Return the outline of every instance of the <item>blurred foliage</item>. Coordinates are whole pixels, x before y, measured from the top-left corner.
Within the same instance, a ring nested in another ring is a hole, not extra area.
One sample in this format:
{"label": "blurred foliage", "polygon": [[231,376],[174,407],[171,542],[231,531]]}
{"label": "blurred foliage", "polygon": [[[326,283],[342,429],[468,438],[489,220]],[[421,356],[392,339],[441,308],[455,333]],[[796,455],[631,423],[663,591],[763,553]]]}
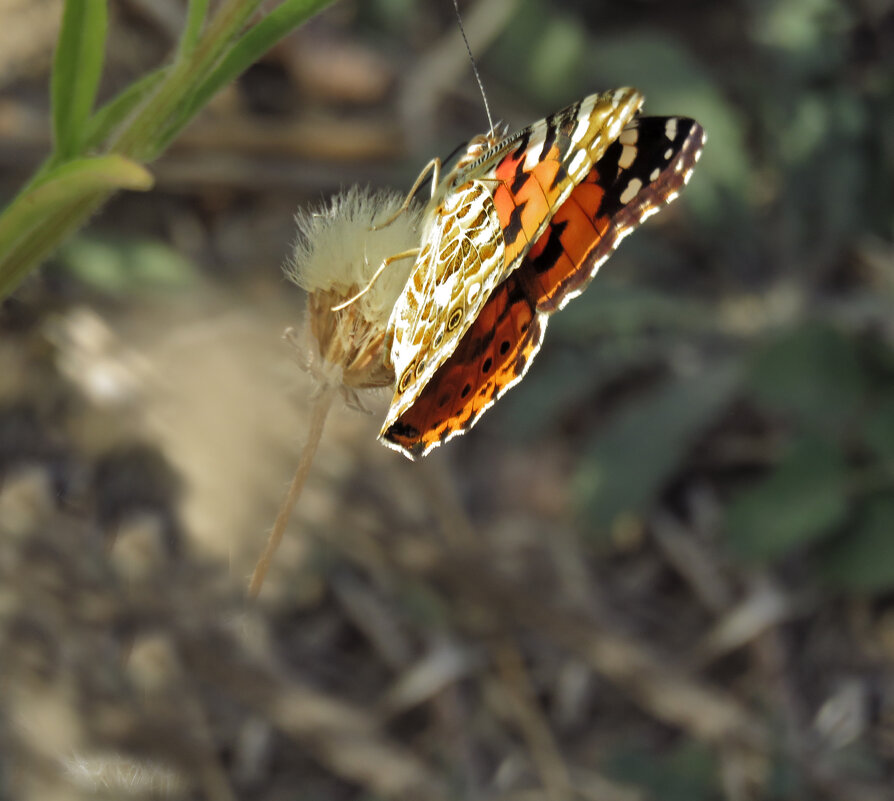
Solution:
{"label": "blurred foliage", "polygon": [[575,482],[575,489],[588,523],[597,537],[606,533],[622,516],[646,509],[678,467],[703,431],[729,401],[736,387],[737,369],[727,365],[717,365],[711,371],[701,370],[695,382],[689,374],[663,383],[645,397],[627,403],[623,409],[614,414],[582,450]]}
{"label": "blurred foliage", "polygon": [[[505,678],[492,668],[494,640],[512,640],[530,671],[528,692],[546,721],[540,747],[624,783],[617,797],[695,801],[733,798],[879,800],[889,797],[894,771],[891,627],[894,575],[894,6],[886,0],[744,0],[679,4],[518,0],[509,22],[477,55],[494,114],[515,129],[594,90],[633,84],[646,94],[645,114],[690,114],[709,132],[705,153],[681,199],[624,242],[586,293],[551,320],[543,349],[527,375],[475,428],[411,469],[365,453],[352,428],[319,465],[326,501],[308,516],[310,551],[275,602],[275,665],[288,660],[298,679],[361,702],[407,692],[415,700],[382,714],[389,737],[445,770],[454,797],[486,797],[499,771],[535,783],[515,720],[495,690]],[[394,73],[385,93],[354,108],[341,97],[320,101],[309,80],[272,107],[343,125],[349,141],[363,138],[369,114],[407,151],[399,164],[377,155],[372,173],[355,161],[304,153],[297,171],[347,185],[368,174],[405,187],[428,157],[447,154],[483,127],[480,101],[467,65],[447,89],[425,70],[442,40],[456,37],[451,4],[417,0],[341,0],[299,44],[328,76],[345,65],[344,39],[382,55]],[[128,304],[146,287],[186,291],[199,269],[167,245],[92,233],[61,250],[59,262],[91,292]],[[276,262],[288,248],[286,235],[266,257],[272,175],[286,174],[292,151],[256,180],[222,190],[217,172],[196,192],[198,228],[213,241],[202,267],[242,258],[253,271],[265,260],[278,294],[282,286]],[[677,671],[761,719],[759,758],[696,724],[708,703],[666,685]],[[322,763],[309,772],[320,782],[319,798],[361,797],[365,772],[343,772],[340,744],[314,752],[318,730],[298,741]],[[452,503],[470,514],[474,559],[457,560],[461,536],[442,536],[440,514]],[[274,200],[288,224],[298,192],[313,195],[319,186],[298,180]],[[299,73],[285,47],[264,61],[270,75]],[[431,490],[441,469],[454,472],[458,499]],[[227,429],[207,442],[235,437],[221,393],[212,400]],[[266,308],[239,283],[232,306]],[[856,702],[839,709],[840,684],[859,685]],[[745,764],[754,792],[727,784]],[[284,748],[277,765],[287,776],[295,753]],[[291,420],[276,431],[280,441],[292,436]],[[490,0],[460,6],[486,13]],[[666,711],[679,695],[685,710]]]}
{"label": "blurred foliage", "polygon": [[[835,0],[793,0],[661,8],[641,2],[607,7],[523,0],[511,24],[482,61],[505,86],[547,108],[603,86],[633,84],[645,92],[645,113],[687,113],[700,120],[709,134],[706,152],[681,202],[687,215],[673,212],[677,226],[646,227],[610,261],[592,289],[554,322],[545,348],[553,364],[531,370],[527,397],[507,399],[502,428],[547,434],[549,395],[582,410],[588,397],[602,419],[580,443],[575,484],[586,526],[604,534],[616,523],[646,516],[697,448],[732,408],[756,411],[775,432],[762,468],[727,487],[729,547],[738,555],[771,563],[817,547],[819,575],[851,589],[881,591],[894,588],[890,572],[868,556],[891,529],[888,513],[894,489],[890,442],[894,428],[892,342],[894,255],[894,163],[889,126],[894,105],[894,33],[884,4],[860,9]],[[679,356],[688,347],[698,354],[693,372],[649,382],[630,393],[619,409],[600,401],[627,369]],[[740,292],[744,299],[733,321],[715,303]],[[772,292],[784,286],[792,301],[772,309]],[[871,268],[864,249],[880,240],[882,254]],[[564,359],[555,343],[556,336],[578,353]],[[666,289],[661,294],[637,285],[645,277]],[[594,340],[594,354],[580,353],[583,336]],[[729,370],[742,374],[737,386],[729,383]]]}
{"label": "blurred foliage", "polygon": [[866,593],[890,591],[894,584],[894,494],[889,493],[886,497],[875,498],[862,505],[850,530],[821,553],[820,569],[823,577],[834,585],[853,592]]}
{"label": "blurred foliage", "polygon": [[638,752],[631,750],[615,754],[609,761],[608,773],[619,780],[635,783],[650,793],[652,797],[668,801],[710,801],[717,798],[717,764],[712,752],[699,743],[684,741],[656,760],[653,752]]}
{"label": "blurred foliage", "polygon": [[161,290],[183,289],[196,278],[196,270],[189,260],[170,247],[156,240],[125,238],[116,239],[81,236],[64,245],[58,256],[58,262],[79,281],[101,293],[111,295],[150,289]]}
{"label": "blurred foliage", "polygon": [[227,0],[208,18],[208,0],[189,0],[173,62],[141,76],[100,108],[94,108],[102,75],[108,31],[108,0],[64,0],[50,86],[54,148],[27,183],[0,212],[0,299],[8,295],[24,278],[72,234],[119,189],[146,191],[152,187],[153,177],[141,164],[156,159],[210,100],[293,29],[307,20],[332,0],[284,0],[274,9],[259,14],[260,0]]}
{"label": "blurred foliage", "polygon": [[798,546],[809,543],[843,522],[846,511],[845,483],[847,474],[839,452],[826,440],[806,439],[793,445],[769,474],[758,485],[740,492],[729,508],[728,527],[732,545],[748,556],[768,559],[777,558],[790,552]]}
{"label": "blurred foliage", "polygon": [[858,344],[854,339],[828,326],[809,321],[795,328],[781,331],[759,347],[752,357],[750,388],[757,401],[773,411],[787,416],[798,425],[831,431],[842,431],[854,416],[865,399],[868,377],[860,365]]}

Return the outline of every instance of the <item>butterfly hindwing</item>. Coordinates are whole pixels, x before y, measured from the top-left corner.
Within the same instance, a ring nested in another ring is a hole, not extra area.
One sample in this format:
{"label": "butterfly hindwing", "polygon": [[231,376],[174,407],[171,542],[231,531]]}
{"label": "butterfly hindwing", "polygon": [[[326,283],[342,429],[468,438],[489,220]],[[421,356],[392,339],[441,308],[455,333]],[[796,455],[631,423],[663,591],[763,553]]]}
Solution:
{"label": "butterfly hindwing", "polygon": [[414,456],[420,456],[446,439],[471,427],[484,411],[510,386],[520,380],[541,343],[547,318],[535,311],[533,304],[523,288],[517,271],[497,286],[480,313],[455,350],[422,391],[416,401],[382,434],[386,441]]}
{"label": "butterfly hindwing", "polygon": [[689,177],[703,145],[705,133],[694,120],[675,117],[645,117],[629,123],[545,223],[545,227],[517,269],[495,288],[454,350],[408,408],[383,430],[383,440],[411,456],[420,456],[447,439],[470,428],[487,408],[525,374],[542,341],[549,315],[583,290],[600,266],[625,235],[675,197]]}

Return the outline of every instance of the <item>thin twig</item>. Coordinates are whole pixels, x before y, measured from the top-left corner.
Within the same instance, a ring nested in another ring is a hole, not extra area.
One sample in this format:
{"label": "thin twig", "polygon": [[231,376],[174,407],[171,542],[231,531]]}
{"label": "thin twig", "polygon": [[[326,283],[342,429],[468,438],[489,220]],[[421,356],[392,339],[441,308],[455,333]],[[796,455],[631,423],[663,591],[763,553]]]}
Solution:
{"label": "thin twig", "polygon": [[507,634],[492,645],[491,652],[505,688],[513,702],[512,710],[535,767],[542,781],[546,797],[552,801],[573,797],[572,785],[568,768],[562,756],[561,750],[537,700],[532,682],[517,645]]}
{"label": "thin twig", "polygon": [[301,454],[297,468],[287,494],[282,503],[265,547],[254,569],[247,592],[248,599],[254,599],[258,596],[273,558],[282,538],[294,507],[307,479],[318,446],[320,442],[326,418],[337,390],[336,386],[326,386],[316,400],[311,415],[307,440]]}

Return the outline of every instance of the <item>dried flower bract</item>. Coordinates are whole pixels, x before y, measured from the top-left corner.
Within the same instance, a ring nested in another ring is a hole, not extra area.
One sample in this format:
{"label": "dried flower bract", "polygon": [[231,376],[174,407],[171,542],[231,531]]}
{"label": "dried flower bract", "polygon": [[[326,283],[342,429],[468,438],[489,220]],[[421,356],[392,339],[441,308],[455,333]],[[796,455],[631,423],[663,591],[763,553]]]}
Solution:
{"label": "dried flower bract", "polygon": [[288,270],[289,277],[308,292],[307,334],[303,343],[308,367],[323,386],[340,386],[347,400],[357,403],[356,390],[384,387],[393,383],[394,376],[385,354],[385,331],[392,308],[407,280],[413,263],[410,258],[391,262],[367,291],[351,304],[334,312],[332,308],[357,294],[366,286],[383,260],[412,248],[417,242],[418,208],[412,207],[381,230],[372,230],[373,225],[394,215],[402,203],[402,197],[393,192],[354,187],[335,196],[329,205],[315,212],[300,212],[296,217],[299,233],[293,261]]}

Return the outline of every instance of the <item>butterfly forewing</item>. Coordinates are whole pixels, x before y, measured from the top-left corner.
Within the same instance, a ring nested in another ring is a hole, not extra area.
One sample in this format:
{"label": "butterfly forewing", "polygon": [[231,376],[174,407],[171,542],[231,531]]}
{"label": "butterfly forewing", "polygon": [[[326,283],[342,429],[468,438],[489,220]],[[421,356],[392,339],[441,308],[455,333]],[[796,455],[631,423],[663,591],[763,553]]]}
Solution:
{"label": "butterfly forewing", "polygon": [[518,268],[493,291],[457,346],[412,403],[382,433],[383,440],[410,456],[418,456],[471,427],[488,407],[523,376],[540,347],[549,315],[582,291],[622,238],[660,207],[674,199],[688,179],[703,147],[704,132],[695,121],[683,118],[646,117],[630,122],[605,151],[602,157],[576,185],[559,208],[546,219],[540,234]]}
{"label": "butterfly forewing", "polygon": [[497,180],[493,192],[506,246],[505,259],[508,266],[516,266],[519,259],[540,236],[552,215],[564,202],[577,184],[583,180],[643,103],[642,96],[634,89],[621,89],[600,95],[593,95],[529,127],[517,135],[510,151],[494,166],[493,175]]}
{"label": "butterfly forewing", "polygon": [[493,264],[502,264],[504,247],[500,226],[489,190],[476,183],[470,182],[450,193],[441,205],[434,209],[430,223],[424,232],[421,250],[407,283],[389,320],[390,356],[398,381],[395,397],[412,398],[434,373],[439,363],[438,356],[442,351],[452,352],[465,329],[465,322],[476,315],[499,280],[499,271],[493,268]]}

